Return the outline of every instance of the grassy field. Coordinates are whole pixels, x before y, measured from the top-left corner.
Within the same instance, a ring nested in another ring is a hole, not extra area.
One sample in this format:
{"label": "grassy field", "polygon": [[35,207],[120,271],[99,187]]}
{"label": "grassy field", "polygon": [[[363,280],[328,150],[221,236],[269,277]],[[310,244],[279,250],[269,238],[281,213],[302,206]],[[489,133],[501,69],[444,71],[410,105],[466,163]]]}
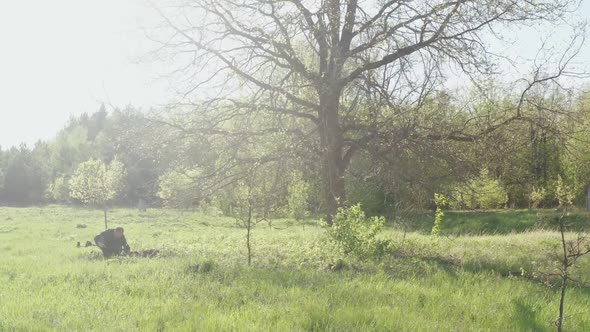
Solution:
{"label": "grassy field", "polygon": [[[518,233],[543,230],[551,231],[555,231],[559,229],[559,212],[553,209],[521,209],[519,210],[470,211],[445,211],[445,221],[442,226],[442,231],[448,235],[485,235]],[[430,234],[433,225],[434,213],[422,213],[412,217],[397,228],[403,228],[409,231],[425,234]],[[586,230],[590,229],[590,215],[582,211],[574,211],[570,216],[566,217],[566,221],[571,230]]]}
{"label": "grassy field", "polygon": [[[555,211],[499,211],[491,213],[449,213],[442,230],[448,235],[435,240],[426,235],[433,223],[425,216],[411,224],[410,233],[389,227],[384,234],[394,242],[393,251],[379,262],[361,262],[338,256],[323,243],[323,229],[313,222],[303,226],[284,220],[276,221],[272,230],[265,224],[258,224],[253,232],[253,265],[246,265],[245,230],[238,227],[232,219],[172,211],[152,210],[144,213],[122,209],[111,211],[111,225],[123,225],[133,250],[157,248],[163,253],[159,258],[119,258],[104,260],[96,247],[76,248],[76,242],[90,240],[103,228],[100,212],[57,207],[21,209],[0,208],[0,331],[93,331],[389,331],[506,331],[511,330],[534,331],[552,330],[558,309],[559,291],[529,277],[533,272],[554,270],[551,255],[559,248],[558,234],[551,230]],[[565,328],[571,331],[590,331],[590,288],[570,287],[567,294]],[[590,262],[586,258],[576,271],[576,278],[590,280]],[[580,228],[584,227],[585,214],[574,215]]]}

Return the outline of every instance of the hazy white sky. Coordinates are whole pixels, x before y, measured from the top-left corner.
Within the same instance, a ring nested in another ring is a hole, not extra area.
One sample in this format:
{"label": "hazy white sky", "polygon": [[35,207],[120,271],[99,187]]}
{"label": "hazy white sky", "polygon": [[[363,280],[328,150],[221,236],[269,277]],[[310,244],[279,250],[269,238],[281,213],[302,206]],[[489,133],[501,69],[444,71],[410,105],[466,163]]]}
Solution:
{"label": "hazy white sky", "polygon": [[50,138],[65,125],[70,115],[96,111],[102,101],[118,106],[124,106],[130,103],[141,107],[164,102],[163,84],[154,84],[153,79],[158,71],[151,70],[149,64],[134,65],[132,60],[146,52],[149,47],[143,33],[138,27],[150,25],[154,20],[154,13],[137,0],[0,0],[0,146],[5,148],[24,141],[30,144],[38,139]]}
{"label": "hazy white sky", "polygon": [[[4,148],[24,142],[31,144],[38,139],[48,139],[67,123],[68,117],[85,112],[91,113],[97,110],[101,102],[121,107],[129,104],[145,108],[166,102],[170,96],[163,82],[153,82],[163,68],[155,69],[148,63],[134,64],[132,60],[146,53],[151,46],[139,27],[153,25],[156,20],[154,12],[146,7],[141,0],[0,0],[0,146]],[[590,19],[590,5],[585,1],[580,16]],[[590,60],[590,43],[587,44],[580,61]],[[525,38],[538,40],[538,36],[528,34]]]}

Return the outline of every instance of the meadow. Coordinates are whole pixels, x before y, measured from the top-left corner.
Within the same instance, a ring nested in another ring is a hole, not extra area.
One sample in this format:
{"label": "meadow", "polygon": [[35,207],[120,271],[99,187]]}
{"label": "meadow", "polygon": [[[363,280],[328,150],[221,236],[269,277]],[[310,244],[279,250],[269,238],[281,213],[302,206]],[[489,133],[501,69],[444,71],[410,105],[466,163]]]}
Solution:
{"label": "meadow", "polygon": [[[311,220],[304,224],[288,220],[275,220],[271,228],[267,223],[259,223],[252,232],[253,261],[247,266],[245,231],[232,219],[199,212],[117,209],[110,212],[110,226],[123,225],[132,250],[159,248],[161,255],[155,258],[124,257],[104,260],[97,247],[76,248],[76,243],[90,240],[104,228],[100,211],[51,206],[34,208],[0,208],[0,331],[372,331],[551,331],[558,313],[559,290],[536,276],[540,271],[551,272],[556,268],[552,256],[559,248],[559,234],[554,231],[556,212],[551,210],[530,210],[479,212],[449,212],[443,226],[443,236],[435,240],[428,234],[433,220],[428,213],[402,225],[389,225],[382,236],[391,240],[393,250],[378,261],[361,261],[338,254],[324,240],[324,230],[317,221]],[[590,331],[590,288],[573,284],[567,291],[565,331]],[[584,259],[574,274],[583,281],[590,279],[590,259]],[[587,214],[579,213],[570,217],[580,230],[586,228]]]}

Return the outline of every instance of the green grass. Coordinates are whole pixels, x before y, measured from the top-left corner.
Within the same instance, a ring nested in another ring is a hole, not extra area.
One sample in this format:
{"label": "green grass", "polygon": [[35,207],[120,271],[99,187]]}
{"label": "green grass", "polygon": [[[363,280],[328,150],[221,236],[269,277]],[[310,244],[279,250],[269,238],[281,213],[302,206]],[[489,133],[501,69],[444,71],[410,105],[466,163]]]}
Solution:
{"label": "green grass", "polygon": [[[130,258],[103,260],[97,248],[75,248],[76,241],[85,242],[101,231],[101,212],[55,207],[21,209],[0,208],[0,331],[159,331],[429,331],[464,330],[505,331],[509,330],[536,331],[553,330],[552,321],[557,317],[558,291],[533,280],[517,276],[523,268],[527,273],[552,269],[550,255],[557,250],[558,233],[544,230],[499,235],[443,237],[435,240],[418,232],[405,233],[391,228],[384,233],[394,244],[394,251],[380,262],[372,263],[345,259],[334,265],[341,258],[322,245],[323,229],[312,223],[303,227],[285,220],[275,221],[275,230],[261,223],[253,230],[253,266],[246,266],[245,232],[232,219],[164,210],[152,210],[145,213],[122,209],[111,212],[111,225],[123,225],[133,250],[157,248],[162,250],[162,257],[152,259]],[[572,286],[567,293],[565,329],[573,331],[590,331],[590,289]],[[585,259],[575,274],[586,281],[590,275],[590,266]],[[457,213],[465,223],[469,223],[468,213]],[[505,212],[498,212],[498,220],[504,220]],[[449,220],[447,227],[460,227]],[[86,224],[87,228],[77,228],[77,224]]]}
{"label": "green grass", "polygon": [[[445,215],[442,225],[442,232],[448,235],[462,235],[469,234],[473,235],[492,234],[502,234],[519,233],[528,231],[543,230],[548,230],[557,231],[559,226],[558,221],[560,212],[554,209],[529,209],[511,210],[507,209],[505,210],[481,211],[444,211]],[[434,212],[429,213],[422,213],[405,222],[403,225],[397,225],[397,228],[404,229],[414,232],[419,232],[425,234],[430,234],[433,225],[434,217]],[[576,209],[570,216],[566,217],[566,221],[572,230],[590,230],[590,213]]]}

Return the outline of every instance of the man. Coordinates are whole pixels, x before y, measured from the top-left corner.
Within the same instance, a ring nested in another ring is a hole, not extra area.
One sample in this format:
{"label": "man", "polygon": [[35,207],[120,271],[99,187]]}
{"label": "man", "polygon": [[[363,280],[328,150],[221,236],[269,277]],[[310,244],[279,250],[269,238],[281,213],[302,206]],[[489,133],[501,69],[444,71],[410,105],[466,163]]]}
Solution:
{"label": "man", "polygon": [[123,252],[127,254],[130,252],[130,248],[128,244],[124,235],[124,230],[122,227],[118,227],[114,229],[109,229],[96,236],[94,239],[96,244],[102,251],[105,258],[108,258],[114,255],[121,255]]}

